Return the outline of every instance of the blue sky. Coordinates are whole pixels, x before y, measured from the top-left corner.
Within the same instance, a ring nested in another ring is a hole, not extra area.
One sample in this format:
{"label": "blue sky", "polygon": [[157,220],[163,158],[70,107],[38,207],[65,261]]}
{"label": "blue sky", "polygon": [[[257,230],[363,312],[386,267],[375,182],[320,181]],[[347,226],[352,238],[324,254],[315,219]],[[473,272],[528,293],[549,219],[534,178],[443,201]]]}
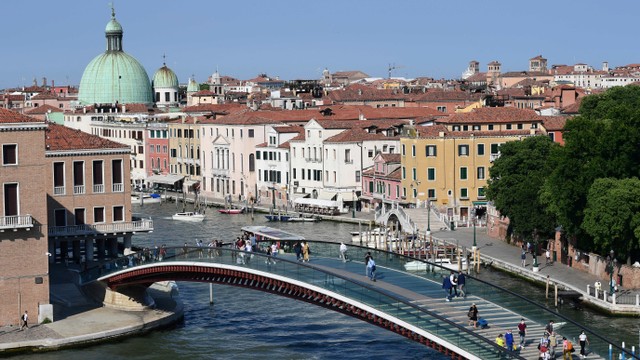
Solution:
{"label": "blue sky", "polygon": [[[182,84],[193,74],[200,83],[218,68],[221,74],[249,80],[261,72],[284,79],[318,79],[324,67],[332,71],[361,70],[373,77],[386,77],[390,62],[398,67],[392,75],[408,77],[459,78],[471,60],[478,60],[484,72],[489,61],[499,60],[504,71],[527,70],[528,59],[541,54],[552,64],[572,64],[580,62],[600,68],[603,61],[608,61],[611,67],[640,62],[636,24],[640,7],[639,1],[543,0],[531,2],[509,0],[475,1],[460,0],[324,1],[285,0],[279,1],[197,1],[131,0],[115,1],[116,17],[124,29],[124,50],[141,62],[151,77],[163,62],[162,54],[166,54],[166,63],[178,76]],[[42,77],[61,85],[77,85],[87,64],[105,49],[104,28],[110,18],[109,1],[67,0],[63,1],[35,0],[3,2],[3,50],[0,59],[0,88],[30,85],[35,77],[41,82]]]}

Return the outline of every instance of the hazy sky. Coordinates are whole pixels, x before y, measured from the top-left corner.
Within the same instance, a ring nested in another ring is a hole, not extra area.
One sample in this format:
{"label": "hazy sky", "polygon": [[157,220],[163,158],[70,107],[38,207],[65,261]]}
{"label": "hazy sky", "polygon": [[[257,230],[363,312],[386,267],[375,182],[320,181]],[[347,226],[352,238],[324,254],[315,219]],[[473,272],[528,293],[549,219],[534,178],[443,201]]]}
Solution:
{"label": "hazy sky", "polygon": [[[184,84],[192,74],[201,83],[218,68],[221,74],[247,80],[262,72],[283,79],[318,79],[324,67],[332,71],[361,70],[373,77],[387,77],[389,63],[398,66],[391,75],[409,77],[459,78],[471,60],[480,61],[481,71],[486,71],[487,63],[493,60],[501,61],[503,71],[527,70],[529,58],[540,55],[548,59],[549,65],[584,63],[600,68],[603,61],[608,61],[611,67],[640,62],[637,25],[640,1],[544,0],[533,1],[401,0],[388,1],[368,0],[316,1],[294,0],[195,1],[123,0],[115,2],[116,18],[124,28],[123,50],[141,62],[151,77],[162,64],[164,53],[168,65]],[[2,2],[2,54],[0,58],[0,88],[30,85],[35,77],[40,84],[43,77],[60,85],[78,85],[85,66],[106,48],[104,30],[111,13],[109,1],[83,0],[35,0]]]}

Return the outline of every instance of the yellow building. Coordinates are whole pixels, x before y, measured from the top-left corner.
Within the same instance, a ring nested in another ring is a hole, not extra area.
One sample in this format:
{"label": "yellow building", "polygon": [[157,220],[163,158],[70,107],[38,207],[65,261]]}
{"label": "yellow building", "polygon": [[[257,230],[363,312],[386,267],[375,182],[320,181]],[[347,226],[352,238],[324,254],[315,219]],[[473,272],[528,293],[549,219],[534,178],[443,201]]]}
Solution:
{"label": "yellow building", "polygon": [[207,119],[187,116],[188,117],[175,120],[168,122],[170,161],[170,173],[173,174],[185,176],[184,186],[187,188],[182,190],[193,190],[188,188],[202,180],[200,154],[200,141],[202,134],[201,121],[207,121]]}
{"label": "yellow building", "polygon": [[401,138],[401,179],[403,200],[412,204],[428,202],[453,219],[465,222],[473,212],[479,216],[484,215],[486,202],[485,189],[489,175],[489,169],[493,161],[500,156],[500,145],[509,141],[520,140],[529,136],[542,135],[540,128],[544,117],[537,115],[533,110],[510,108],[481,108],[468,113],[454,114],[447,118],[437,120],[435,126],[418,127],[415,137],[411,136]]}

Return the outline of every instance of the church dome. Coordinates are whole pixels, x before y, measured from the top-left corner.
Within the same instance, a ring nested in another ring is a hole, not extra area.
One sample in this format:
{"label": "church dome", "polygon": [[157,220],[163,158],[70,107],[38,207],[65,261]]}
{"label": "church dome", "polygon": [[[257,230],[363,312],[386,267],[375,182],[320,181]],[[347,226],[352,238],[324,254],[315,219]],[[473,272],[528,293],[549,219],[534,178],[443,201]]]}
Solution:
{"label": "church dome", "polygon": [[199,90],[199,86],[195,79],[191,78],[190,77],[189,82],[187,88],[187,92],[198,92]]}
{"label": "church dome", "polygon": [[164,65],[156,71],[153,77],[152,83],[152,87],[156,89],[161,88],[178,88],[179,84],[178,79],[175,73],[165,65]]}
{"label": "church dome", "polygon": [[125,53],[122,49],[122,43],[123,31],[121,25],[116,21],[114,11],[112,17],[106,27],[105,32],[107,43],[107,50],[93,59],[86,67],[80,82],[78,98],[79,102],[84,105],[98,103],[118,103],[122,104],[133,103],[153,104],[153,95],[148,74],[141,64],[133,57]]}

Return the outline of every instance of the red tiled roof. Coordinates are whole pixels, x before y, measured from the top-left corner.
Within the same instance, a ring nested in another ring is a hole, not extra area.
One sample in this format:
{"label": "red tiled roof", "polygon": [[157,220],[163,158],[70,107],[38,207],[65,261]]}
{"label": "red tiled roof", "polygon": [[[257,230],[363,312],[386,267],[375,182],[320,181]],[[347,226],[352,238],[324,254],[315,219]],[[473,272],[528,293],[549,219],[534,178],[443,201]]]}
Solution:
{"label": "red tiled roof", "polygon": [[510,123],[519,122],[538,121],[542,122],[545,118],[537,114],[534,110],[528,109],[520,109],[512,107],[487,107],[475,109],[468,113],[458,113],[450,115],[449,117],[436,120],[437,123],[458,124],[483,123]]}
{"label": "red tiled roof", "polygon": [[37,119],[29,116],[23,115],[7,109],[0,108],[0,123],[4,124],[19,123],[43,123],[43,120]]}
{"label": "red tiled roof", "polygon": [[332,91],[327,95],[330,99],[336,102],[355,101],[362,101],[401,100],[406,97],[400,91],[387,89],[377,89],[361,85],[353,85],[341,90]]}
{"label": "red tiled roof", "polygon": [[466,92],[460,91],[427,91],[429,92],[415,96],[414,101],[419,102],[427,102],[460,101],[476,101],[480,98],[480,94],[470,94]]}
{"label": "red tiled roof", "polygon": [[61,109],[48,104],[44,105],[31,109],[27,111],[26,110],[26,114],[31,115],[40,115],[45,114],[51,112],[65,112]]}
{"label": "red tiled roof", "polygon": [[369,133],[361,129],[349,129],[340,133],[329,138],[324,141],[326,143],[346,143],[367,141],[380,140],[385,140],[383,139],[392,140],[396,139],[397,141],[398,137],[388,137],[378,133]]}
{"label": "red tiled roof", "polygon": [[227,114],[240,112],[248,109],[246,105],[238,104],[199,104],[186,107],[183,110],[183,112],[188,113],[200,113],[204,112],[219,113],[227,113]]}
{"label": "red tiled roof", "polygon": [[563,116],[545,116],[543,122],[543,126],[546,130],[551,131],[559,131],[563,130],[567,120],[567,117]]}
{"label": "red tiled roof", "polygon": [[387,163],[400,163],[401,161],[401,156],[400,154],[396,154],[382,153],[381,156],[385,161]]}
{"label": "red tiled roof", "polygon": [[45,143],[48,151],[81,150],[116,149],[122,149],[126,152],[130,152],[129,146],[106,139],[58,124],[49,124],[46,133]]}
{"label": "red tiled roof", "polygon": [[199,97],[202,96],[215,96],[216,94],[209,90],[201,90],[193,94],[191,95],[193,96]]}
{"label": "red tiled roof", "polygon": [[36,95],[31,98],[33,100],[42,100],[53,99],[57,99],[57,96],[54,94],[50,92],[43,92]]}

